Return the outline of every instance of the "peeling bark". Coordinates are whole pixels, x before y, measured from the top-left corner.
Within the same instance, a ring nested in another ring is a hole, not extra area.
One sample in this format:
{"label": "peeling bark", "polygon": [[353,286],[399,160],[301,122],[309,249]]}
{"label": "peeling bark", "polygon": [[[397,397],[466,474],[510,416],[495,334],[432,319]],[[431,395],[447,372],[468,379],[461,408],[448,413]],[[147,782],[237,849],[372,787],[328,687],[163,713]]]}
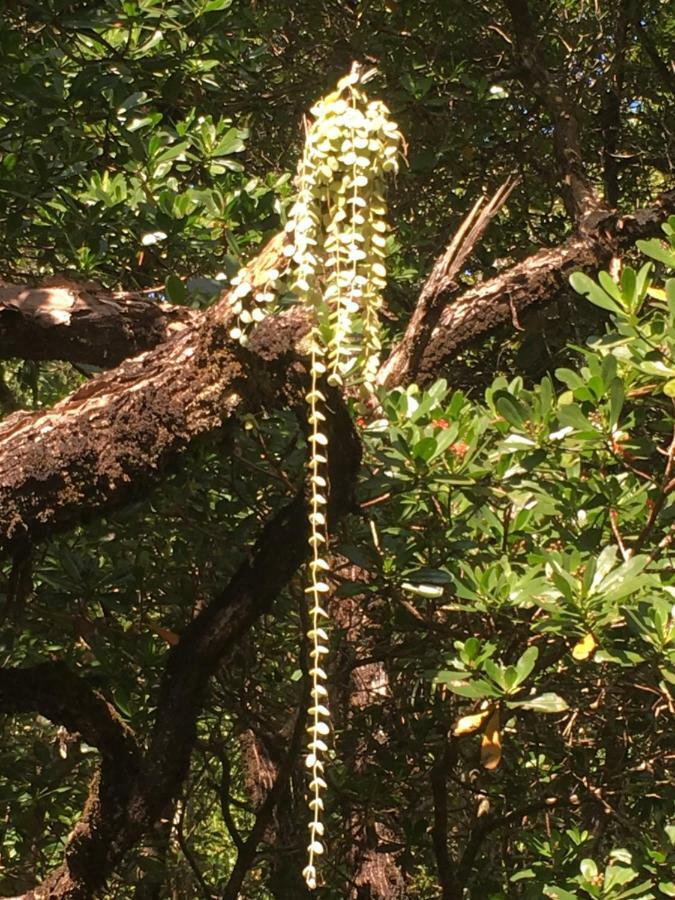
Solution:
{"label": "peeling bark", "polygon": [[[165,343],[96,378],[48,411],[14,413],[0,424],[0,534],[5,543],[32,540],[123,503],[159,479],[163,468],[198,435],[218,428],[247,403],[256,406],[279,396],[285,383],[288,359],[262,365],[255,355],[244,350],[228,337],[229,295],[224,298],[197,321]],[[280,265],[283,236],[277,237],[249,267],[249,276],[256,285],[262,281],[267,268]]]}
{"label": "peeling bark", "polygon": [[505,203],[518,182],[509,178],[487,202],[484,197],[479,199],[461,224],[446,250],[438,259],[424,285],[412,316],[403,335],[378,373],[378,383],[386,385],[399,383],[405,380],[408,373],[416,369],[433,330],[442,312],[444,299],[457,289],[457,278],[464,264],[473,251],[491,221]]}
{"label": "peeling bark", "polygon": [[107,292],[92,286],[54,279],[37,287],[0,283],[0,359],[52,360],[56,359],[108,368],[118,365],[121,361],[150,349],[182,331],[199,318],[198,311],[150,299],[142,294],[125,292]]}

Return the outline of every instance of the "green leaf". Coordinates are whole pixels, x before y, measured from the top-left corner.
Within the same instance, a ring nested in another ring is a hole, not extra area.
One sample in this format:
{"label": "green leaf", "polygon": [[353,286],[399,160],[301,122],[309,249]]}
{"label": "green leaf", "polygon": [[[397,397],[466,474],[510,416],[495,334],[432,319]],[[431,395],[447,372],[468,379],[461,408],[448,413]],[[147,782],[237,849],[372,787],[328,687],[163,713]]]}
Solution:
{"label": "green leaf", "polygon": [[640,365],[640,369],[647,374],[670,378],[675,376],[675,368],[669,367],[661,360],[644,360]]}
{"label": "green leaf", "polygon": [[433,677],[433,682],[436,684],[447,684],[465,681],[472,677],[472,673],[464,671],[448,670],[440,670]]}
{"label": "green leaf", "polygon": [[457,439],[459,431],[459,427],[457,423],[454,423],[435,436],[436,448],[430,459],[436,458],[444,453]]}
{"label": "green leaf", "polygon": [[429,598],[437,598],[443,596],[443,588],[435,585],[421,584],[413,584],[407,581],[402,583],[402,588],[410,593]]}
{"label": "green leaf", "polygon": [[609,273],[605,271],[600,271],[598,274],[598,281],[600,285],[608,295],[618,302],[619,306],[623,306],[623,301],[622,292],[620,288]]}
{"label": "green leaf", "polygon": [[212,12],[219,11],[229,8],[232,4],[233,0],[209,0],[202,12],[205,14]]}
{"label": "green leaf", "polygon": [[543,891],[545,897],[552,898],[552,900],[578,900],[578,895],[561,888],[553,886],[545,885]]}
{"label": "green leaf", "polygon": [[510,877],[509,881],[514,883],[520,881],[533,878],[535,877],[535,873],[533,869],[529,868],[528,869],[524,869],[516,873]]}
{"label": "green leaf", "polygon": [[234,153],[239,153],[245,149],[245,143],[243,139],[247,136],[248,131],[235,128],[230,128],[219,142],[212,154],[216,157],[225,156]]}
{"label": "green leaf", "polygon": [[569,389],[573,391],[584,386],[584,382],[580,375],[576,372],[567,368],[559,368],[555,370],[555,377],[568,386]]}
{"label": "green leaf", "polygon": [[669,311],[671,318],[675,318],[675,278],[670,278],[665,283],[665,290]]}
{"label": "green leaf", "polygon": [[609,892],[612,888],[629,883],[635,879],[638,873],[630,867],[610,865],[605,868],[605,879],[603,885],[605,892]]}
{"label": "green leaf", "polygon": [[495,406],[498,411],[508,423],[517,428],[521,428],[529,417],[529,411],[519,400],[511,395],[506,394],[502,394],[495,399]]}
{"label": "green leaf", "polygon": [[119,686],[113,690],[113,697],[116,707],[118,708],[125,718],[130,719],[132,715],[129,701],[130,699],[126,688]]}
{"label": "green leaf", "polygon": [[434,455],[437,449],[437,443],[436,438],[427,436],[415,443],[412,449],[413,457],[427,461]]}
{"label": "green leaf", "polygon": [[609,423],[612,430],[617,426],[624,403],[625,395],[623,384],[620,379],[616,378],[611,383],[609,388],[610,406],[610,410]]}
{"label": "green leaf", "polygon": [[649,286],[649,277],[654,264],[648,262],[641,267],[637,274],[635,291],[638,303],[643,299]]}
{"label": "green leaf", "polygon": [[508,687],[506,679],[506,668],[501,664],[496,663],[490,659],[486,659],[483,665],[483,668],[485,672],[496,685],[503,691],[507,690]]}
{"label": "green leaf", "polygon": [[575,291],[587,297],[587,299],[595,305],[616,314],[621,315],[623,311],[616,301],[606,293],[606,291],[584,273],[576,272],[570,276],[569,280],[570,284]]}
{"label": "green leaf", "polygon": [[596,864],[592,859],[586,858],[581,861],[580,868],[581,875],[588,881],[589,881],[597,877],[598,873],[598,869]]}
{"label": "green leaf", "polygon": [[118,115],[121,116],[125,115],[129,110],[143,103],[147,100],[148,96],[145,91],[137,91],[128,96],[120,105],[117,111]]}
{"label": "green leaf", "polygon": [[511,708],[519,708],[532,710],[538,712],[549,714],[561,713],[569,709],[568,705],[564,699],[557,694],[548,692],[530,699],[519,701],[507,701],[507,706]]}
{"label": "green leaf", "polygon": [[621,292],[630,309],[635,307],[637,299],[637,278],[635,270],[630,266],[625,266],[621,274]]}
{"label": "green leaf", "polygon": [[169,275],[165,284],[165,290],[167,298],[171,303],[178,304],[184,303],[188,295],[186,287],[183,281],[175,275]]}
{"label": "green leaf", "polygon": [[670,268],[675,268],[675,252],[665,246],[658,238],[648,240],[639,240],[635,243],[640,251],[654,259],[664,264]]}
{"label": "green leaf", "polygon": [[452,692],[461,696],[471,699],[481,699],[487,697],[497,697],[498,693],[491,684],[481,679],[469,683],[449,682],[447,685]]}
{"label": "green leaf", "polygon": [[517,682],[518,685],[522,684],[527,678],[531,674],[539,654],[539,650],[537,646],[530,646],[525,650],[516,663],[516,668],[518,677]]}
{"label": "green leaf", "polygon": [[442,570],[428,568],[424,568],[416,571],[416,572],[408,575],[408,582],[414,584],[418,582],[423,584],[440,585],[445,585],[453,583],[454,579],[449,573]]}
{"label": "green leaf", "polygon": [[153,160],[155,167],[174,159],[184,153],[188,148],[190,144],[186,141],[182,141],[164,148]]}

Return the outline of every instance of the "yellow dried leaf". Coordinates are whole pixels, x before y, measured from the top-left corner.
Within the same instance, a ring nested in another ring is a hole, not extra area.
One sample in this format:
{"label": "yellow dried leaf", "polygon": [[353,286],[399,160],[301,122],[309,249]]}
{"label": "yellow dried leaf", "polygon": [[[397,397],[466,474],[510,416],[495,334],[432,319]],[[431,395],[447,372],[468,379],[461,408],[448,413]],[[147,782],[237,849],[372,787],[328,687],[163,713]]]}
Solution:
{"label": "yellow dried leaf", "polygon": [[476,713],[461,717],[456,723],[452,732],[454,736],[459,736],[468,734],[472,734],[479,730],[486,722],[492,712],[492,706],[488,708]]}
{"label": "yellow dried leaf", "polygon": [[598,643],[593,634],[589,632],[579,641],[575,645],[572,650],[572,655],[575,660],[582,661],[589,659],[593,654],[598,646]]}
{"label": "yellow dried leaf", "polygon": [[494,770],[499,766],[502,756],[500,726],[500,717],[499,710],[497,709],[492,712],[489,718],[482,737],[480,757],[483,767],[489,770]]}

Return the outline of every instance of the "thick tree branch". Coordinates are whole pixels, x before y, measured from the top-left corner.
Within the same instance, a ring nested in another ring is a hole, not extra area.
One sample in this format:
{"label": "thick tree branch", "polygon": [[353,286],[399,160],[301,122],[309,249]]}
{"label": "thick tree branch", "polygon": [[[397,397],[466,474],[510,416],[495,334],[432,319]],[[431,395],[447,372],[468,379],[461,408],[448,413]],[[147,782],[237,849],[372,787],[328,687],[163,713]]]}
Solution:
{"label": "thick tree branch", "polygon": [[[199,434],[219,427],[247,402],[256,405],[279,394],[286,380],[284,363],[264,365],[227,336],[231,317],[229,295],[225,297],[184,330],[155,349],[126,362],[113,371],[97,377],[50,410],[33,413],[15,413],[0,423],[0,534],[5,543],[30,538],[74,524],[84,513],[93,514],[117,505],[157,479],[162,467]],[[254,284],[264,283],[267,269],[282,266],[283,235],[279,236],[249,265],[249,276]]]}
{"label": "thick tree branch", "polygon": [[[65,861],[43,884],[26,894],[23,900],[85,900],[104,885],[107,877],[128,849],[153,825],[184,780],[196,736],[196,723],[210,676],[225,660],[254,622],[271,608],[271,604],[308,555],[308,505],[302,489],[263,529],[258,540],[222,593],[186,627],[178,643],[171,651],[157,701],[157,714],[148,750],[136,779],[117,784],[115,792],[97,793],[95,802],[89,802],[66,850]],[[331,526],[352,507],[355,481],[360,462],[360,446],[347,409],[335,391],[326,388],[330,409],[325,428],[330,440],[328,517]]]}
{"label": "thick tree branch", "polygon": [[199,315],[198,311],[152,300],[138,293],[113,293],[77,283],[52,279],[50,283],[34,287],[0,284],[0,359],[18,358],[33,360],[57,359],[109,368],[117,365],[123,360],[150,349],[194,323]]}
{"label": "thick tree branch", "polygon": [[573,236],[557,247],[543,249],[490,280],[479,284],[465,292],[452,303],[452,297],[443,297],[446,304],[417,369],[409,370],[408,378],[426,383],[437,377],[459,352],[491,329],[508,322],[529,306],[550,300],[567,287],[568,275],[577,270],[593,271],[606,264],[618,252],[631,248],[638,238],[660,234],[660,225],[668,215],[675,213],[675,190],[663,194],[654,205],[628,215],[614,215],[603,221],[601,227],[592,233]]}
{"label": "thick tree branch", "polygon": [[126,767],[131,771],[137,767],[139,753],[133,733],[119,717],[112,706],[80,677],[70,670],[64,662],[56,661],[28,667],[0,668],[0,714],[36,712],[74,733],[79,733],[87,743],[98,748],[102,756],[112,761],[121,768]]}
{"label": "thick tree branch", "polygon": [[592,227],[607,214],[607,209],[584,170],[577,116],[572,103],[560,85],[556,84],[549,71],[527,0],[503,0],[512,20],[516,52],[522,67],[521,81],[543,105],[553,122],[553,145],[561,182],[561,193],[568,214],[580,230]]}
{"label": "thick tree branch", "polygon": [[[301,309],[265,320],[254,333],[249,353],[227,338],[228,300],[227,296],[183,331],[156,348],[96,378],[47,412],[12,414],[0,424],[0,535],[5,543],[37,538],[125,502],[158,480],[162,467],[184,450],[196,436],[222,426],[237,409],[277,401],[285,389],[287,360],[280,359],[280,350],[293,348],[309,326]],[[433,298],[434,309],[443,307],[427,346],[422,350],[417,367],[395,347],[392,354],[400,373],[390,384],[416,380],[427,382],[438,376],[457,353],[490,330],[509,321],[525,307],[551,299],[566,286],[569,274],[576,269],[595,270],[638,238],[658,234],[661,221],[675,210],[675,190],[663,194],[654,205],[630,215],[608,217],[594,233],[574,236],[558,247],[541,250],[512,268],[454,298],[453,284],[440,279],[441,290]],[[272,264],[280,265],[281,236],[250,265],[252,277],[259,279]]]}

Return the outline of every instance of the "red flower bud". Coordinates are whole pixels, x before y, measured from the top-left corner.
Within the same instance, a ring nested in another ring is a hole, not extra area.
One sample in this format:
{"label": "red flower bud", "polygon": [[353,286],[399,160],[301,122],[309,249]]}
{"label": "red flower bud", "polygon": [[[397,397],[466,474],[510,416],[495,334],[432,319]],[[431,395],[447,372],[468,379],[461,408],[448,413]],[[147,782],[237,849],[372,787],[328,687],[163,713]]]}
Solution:
{"label": "red flower bud", "polygon": [[456,456],[458,457],[462,457],[469,451],[469,447],[466,443],[462,442],[457,442],[449,446],[450,451]]}

